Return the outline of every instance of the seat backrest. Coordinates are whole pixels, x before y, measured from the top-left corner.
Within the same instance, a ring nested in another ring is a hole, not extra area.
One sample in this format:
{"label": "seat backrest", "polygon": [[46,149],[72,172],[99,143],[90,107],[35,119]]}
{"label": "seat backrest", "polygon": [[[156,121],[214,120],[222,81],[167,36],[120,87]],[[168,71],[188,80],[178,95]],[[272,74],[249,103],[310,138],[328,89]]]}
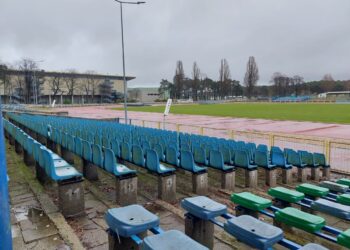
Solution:
{"label": "seat backrest", "polygon": [[83,156],[83,152],[82,139],[78,137],[75,137],[74,141],[75,143],[75,148],[74,150],[75,154],[82,157]]}
{"label": "seat backrest", "polygon": [[268,153],[265,151],[256,150],[255,155],[255,164],[260,167],[268,167],[269,163],[268,157]]}
{"label": "seat backrest", "polygon": [[121,156],[120,151],[120,145],[118,141],[119,140],[114,139],[112,140],[111,141],[111,148],[115,155],[115,156],[119,157]]}
{"label": "seat backrest", "polygon": [[62,132],[61,135],[61,145],[65,148],[67,148],[67,133],[66,132]]}
{"label": "seat backrest", "polygon": [[103,164],[103,156],[102,147],[100,145],[92,144],[92,159],[94,164],[98,166],[103,168],[104,167]]}
{"label": "seat backrest", "polygon": [[72,152],[76,151],[75,150],[75,137],[69,134],[67,134],[67,149],[71,151]]}
{"label": "seat backrest", "polygon": [[160,161],[163,161],[164,157],[163,149],[161,145],[157,143],[158,144],[154,144],[153,149],[154,150],[156,151]]}
{"label": "seat backrest", "polygon": [[321,153],[315,153],[313,154],[314,158],[315,164],[317,164],[321,166],[322,167],[326,166],[327,165],[325,155]]}
{"label": "seat backrest", "polygon": [[30,137],[28,137],[27,144],[27,152],[29,155],[33,155],[34,139]]}
{"label": "seat backrest", "polygon": [[97,132],[94,137],[94,144],[97,145],[102,145],[102,141],[101,137]]}
{"label": "seat backrest", "polygon": [[106,148],[111,148],[111,146],[110,143],[111,145],[109,138],[107,136],[103,136],[102,139],[102,146]]}
{"label": "seat backrest", "polygon": [[153,172],[158,172],[159,168],[160,168],[159,163],[159,158],[156,151],[151,149],[148,149],[146,155],[146,168]]}
{"label": "seat backrest", "polygon": [[235,158],[234,165],[238,167],[247,168],[250,164],[248,152],[245,150],[236,150],[235,154]]}
{"label": "seat backrest", "polygon": [[286,159],[284,154],[281,150],[280,152],[278,151],[274,151],[276,152],[271,151],[271,163],[274,165],[281,167],[285,167],[286,165]]}
{"label": "seat backrest", "polygon": [[114,173],[114,170],[116,166],[116,161],[114,153],[111,149],[105,148],[104,151],[104,168],[107,172],[112,173]]}
{"label": "seat backrest", "polygon": [[132,162],[137,165],[140,166],[144,167],[145,166],[145,162],[143,150],[142,150],[141,146],[137,145],[133,145],[132,148]]}
{"label": "seat backrest", "polygon": [[192,153],[190,151],[186,151],[182,150],[180,152],[180,164],[181,168],[191,171],[193,170],[194,166],[194,161]]}
{"label": "seat backrest", "polygon": [[166,147],[166,157],[165,161],[170,164],[174,166],[178,166],[179,162],[178,163],[177,151],[175,147],[173,146],[170,146]]}
{"label": "seat backrest", "polygon": [[283,153],[283,151],[281,150],[282,149],[276,146],[272,146],[271,149],[271,153],[274,152]]}
{"label": "seat backrest", "polygon": [[221,169],[223,168],[224,164],[223,156],[221,152],[217,150],[210,150],[209,155],[209,166],[216,168]]}
{"label": "seat backrest", "polygon": [[[199,163],[200,164],[207,164],[206,160],[207,156],[206,158],[206,153],[205,149],[197,146],[195,147],[194,148],[194,155],[193,157],[195,162]],[[182,151],[189,152],[189,150],[180,150]]]}
{"label": "seat backrest", "polygon": [[143,151],[147,151],[145,150],[150,149],[150,143],[147,141],[143,141],[142,143],[142,147]]}
{"label": "seat backrest", "polygon": [[46,147],[41,145],[39,148],[38,153],[38,157],[39,161],[38,162],[40,166],[40,167],[44,168],[45,167],[44,162],[45,164],[44,159],[43,151],[47,150],[47,148]]}
{"label": "seat backrest", "polygon": [[132,160],[131,155],[131,150],[129,144],[126,142],[122,142],[121,145],[121,157],[123,160],[130,161]]}
{"label": "seat backrest", "polygon": [[300,154],[297,152],[293,150],[289,149],[287,152],[287,162],[292,165],[295,166],[299,166],[301,165],[301,161]]}
{"label": "seat backrest", "polygon": [[225,165],[226,164],[232,164],[232,160],[231,153],[229,148],[225,146],[223,146],[220,150],[222,153]]}
{"label": "seat backrest", "polygon": [[190,147],[188,143],[181,143],[180,146],[180,150],[186,151],[190,151]]}
{"label": "seat backrest", "polygon": [[41,145],[39,142],[35,141],[34,142],[33,153],[33,157],[38,164],[39,162],[39,152]]}
{"label": "seat backrest", "polygon": [[92,152],[91,143],[88,141],[82,140],[83,150],[83,158],[88,161],[92,162]]}
{"label": "seat backrest", "polygon": [[268,146],[264,144],[260,144],[258,145],[256,150],[258,150],[262,152],[268,152]]}

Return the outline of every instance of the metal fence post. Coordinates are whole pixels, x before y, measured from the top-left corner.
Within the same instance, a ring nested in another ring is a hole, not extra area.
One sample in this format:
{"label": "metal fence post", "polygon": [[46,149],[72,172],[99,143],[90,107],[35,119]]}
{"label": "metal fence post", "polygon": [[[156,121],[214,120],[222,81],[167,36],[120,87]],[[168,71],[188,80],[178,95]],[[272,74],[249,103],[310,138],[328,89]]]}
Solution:
{"label": "metal fence post", "polygon": [[179,132],[180,132],[180,124],[176,124],[176,131]]}
{"label": "metal fence post", "polygon": [[199,133],[200,135],[204,135],[204,128],[202,127],[199,128]]}
{"label": "metal fence post", "polygon": [[326,160],[328,163],[329,165],[330,163],[331,147],[331,143],[330,140],[325,140],[324,143],[324,152]]}
{"label": "metal fence post", "polygon": [[0,228],[0,240],[2,247],[2,249],[7,250],[12,250],[12,240],[11,229],[10,216],[9,199],[8,201],[9,196],[8,187],[7,168],[6,159],[5,146],[2,115],[2,111],[1,96],[0,99],[0,115],[1,113],[0,122],[0,179],[0,221],[1,219]]}
{"label": "metal fence post", "polygon": [[270,147],[274,146],[275,135],[271,133],[269,136],[269,147],[272,148]]}
{"label": "metal fence post", "polygon": [[145,120],[142,120],[142,126],[145,127]]}
{"label": "metal fence post", "polygon": [[230,130],[230,137],[233,141],[235,136],[235,131],[234,130]]}
{"label": "metal fence post", "polygon": [[161,127],[161,122],[158,122],[157,126],[159,130]]}

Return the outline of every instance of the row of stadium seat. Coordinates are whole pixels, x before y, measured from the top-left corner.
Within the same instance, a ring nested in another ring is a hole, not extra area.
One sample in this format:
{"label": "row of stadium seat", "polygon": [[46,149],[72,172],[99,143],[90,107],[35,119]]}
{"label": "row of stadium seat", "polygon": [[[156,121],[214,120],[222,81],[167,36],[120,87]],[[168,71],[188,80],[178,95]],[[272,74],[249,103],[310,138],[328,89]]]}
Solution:
{"label": "row of stadium seat", "polygon": [[[300,168],[311,167],[314,169],[318,167],[329,168],[326,162],[323,154],[316,153],[312,154],[305,151],[297,151],[287,149],[283,152],[278,147],[272,147],[269,152],[266,145],[258,145],[258,148],[252,143],[236,142],[232,140],[228,140],[196,135],[180,134],[178,136],[172,132],[111,123],[112,122],[103,122],[91,121],[84,119],[26,115],[21,115],[9,114],[14,119],[20,120],[26,124],[36,127],[37,132],[43,134],[47,133],[47,124],[51,125],[54,131],[66,131],[54,133],[62,139],[62,144],[68,143],[67,148],[71,143],[65,140],[66,137],[59,134],[66,133],[108,148],[113,148],[113,143],[118,142],[119,147],[114,147],[116,155],[129,161],[133,161],[133,150],[134,146],[140,146],[146,156],[147,149],[151,148],[157,152],[158,157],[161,162],[165,162],[173,166],[188,167],[188,165],[193,169],[199,169],[190,162],[192,162],[224,171],[231,170],[235,167],[240,167],[251,171],[260,166],[271,171],[277,167],[285,169],[290,169],[293,165]],[[186,156],[188,163],[181,164],[181,151],[192,152],[193,162],[188,154]],[[80,124],[79,129],[71,127],[76,124]],[[140,157],[140,163],[142,166],[143,161]]]}
{"label": "row of stadium seat", "polygon": [[11,145],[15,145],[15,149],[18,154],[23,154],[24,162],[29,166],[35,165],[36,178],[42,183],[46,183],[51,180],[57,183],[58,202],[60,210],[65,217],[80,216],[84,211],[84,193],[82,183],[82,174],[77,171],[77,170],[58,155],[42,144],[33,138],[21,129],[5,119],[3,119],[5,135],[9,140]]}

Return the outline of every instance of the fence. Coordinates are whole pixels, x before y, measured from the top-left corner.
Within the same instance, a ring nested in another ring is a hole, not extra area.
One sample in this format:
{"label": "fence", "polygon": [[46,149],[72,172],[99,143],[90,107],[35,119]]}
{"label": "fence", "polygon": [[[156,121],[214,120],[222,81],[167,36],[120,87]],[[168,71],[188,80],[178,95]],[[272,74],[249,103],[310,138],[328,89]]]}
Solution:
{"label": "fence", "polygon": [[[298,135],[270,133],[255,131],[239,131],[224,129],[218,129],[210,127],[192,125],[157,121],[152,121],[136,119],[130,119],[130,124],[145,127],[163,129],[163,125],[166,130],[211,136],[222,138],[238,140],[249,142],[253,142],[257,144],[265,144],[269,146],[277,146],[283,148],[291,148],[297,150],[306,150],[312,152],[324,153],[328,162],[331,166],[333,171],[346,174],[350,174],[350,141],[330,138],[324,138]],[[120,122],[124,122],[122,118]]]}

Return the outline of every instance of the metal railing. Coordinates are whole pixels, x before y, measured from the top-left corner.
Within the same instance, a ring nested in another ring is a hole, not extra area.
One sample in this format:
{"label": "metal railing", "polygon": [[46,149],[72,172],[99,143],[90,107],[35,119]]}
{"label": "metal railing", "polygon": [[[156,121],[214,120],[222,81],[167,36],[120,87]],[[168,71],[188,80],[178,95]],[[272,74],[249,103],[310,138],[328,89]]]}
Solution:
{"label": "metal railing", "polygon": [[[300,135],[276,133],[271,133],[255,131],[242,131],[227,129],[218,129],[210,127],[176,123],[167,122],[155,121],[136,119],[130,119],[130,124],[145,127],[163,129],[163,124],[166,130],[196,134],[243,141],[248,142],[253,142],[257,144],[265,144],[269,146],[277,146],[283,148],[290,148],[296,150],[305,150],[312,152],[324,153],[328,163],[332,166],[332,171],[346,174],[350,174],[350,140],[344,140],[332,138],[325,138]],[[121,122],[123,122],[123,118],[120,118]]]}

